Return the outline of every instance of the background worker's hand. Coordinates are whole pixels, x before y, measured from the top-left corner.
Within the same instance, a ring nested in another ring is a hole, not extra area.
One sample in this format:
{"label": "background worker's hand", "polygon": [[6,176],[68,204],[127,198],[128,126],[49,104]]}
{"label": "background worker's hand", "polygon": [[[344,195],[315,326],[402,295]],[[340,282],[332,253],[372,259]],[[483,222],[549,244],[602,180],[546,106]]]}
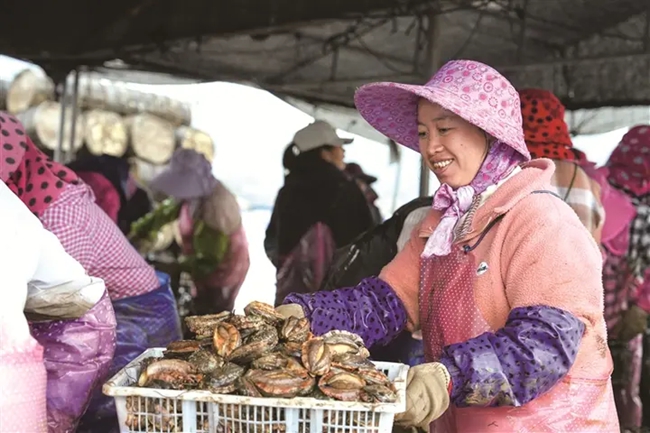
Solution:
{"label": "background worker's hand", "polygon": [[304,318],[305,314],[303,309],[300,305],[296,304],[287,304],[276,307],[276,312],[283,316],[285,319],[292,316],[299,318]]}
{"label": "background worker's hand", "polygon": [[631,305],[627,310],[622,313],[622,317],[619,323],[614,328],[612,331],[612,335],[617,339],[623,342],[627,342],[645,331],[647,326],[648,314],[641,308],[636,305]]}
{"label": "background worker's hand", "polygon": [[448,409],[450,401],[449,390],[451,377],[445,366],[440,363],[426,363],[410,368],[408,373],[406,393],[406,411],[396,415],[395,420],[398,425],[418,427],[428,431],[429,424],[438,418]]}

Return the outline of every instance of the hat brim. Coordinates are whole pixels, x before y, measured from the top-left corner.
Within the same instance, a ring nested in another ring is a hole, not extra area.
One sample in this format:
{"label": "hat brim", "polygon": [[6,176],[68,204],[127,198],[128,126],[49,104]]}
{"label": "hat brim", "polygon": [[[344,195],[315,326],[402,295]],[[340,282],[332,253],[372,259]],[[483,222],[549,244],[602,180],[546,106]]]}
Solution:
{"label": "hat brim", "polygon": [[414,150],[419,151],[419,143],[417,119],[418,102],[421,98],[436,104],[453,113],[515,149],[528,159],[530,159],[523,136],[523,131],[519,128],[501,123],[501,128],[495,128],[493,124],[499,118],[494,112],[473,107],[469,96],[452,92],[440,86],[431,86],[413,85],[390,82],[381,82],[364,85],[357,90],[354,98],[356,107],[361,115],[369,124],[395,142]]}
{"label": "hat brim", "polygon": [[172,170],[168,170],[161,173],[153,179],[149,184],[150,189],[164,194],[179,200],[186,200],[201,197],[205,194],[205,188],[195,177],[191,172],[180,174]]}
{"label": "hat brim", "polygon": [[345,145],[350,144],[355,140],[352,138],[345,138],[339,137],[340,141],[339,145]]}
{"label": "hat brim", "polygon": [[363,181],[368,184],[371,184],[377,181],[378,179],[379,178],[370,175],[364,174],[363,174],[360,176]]}

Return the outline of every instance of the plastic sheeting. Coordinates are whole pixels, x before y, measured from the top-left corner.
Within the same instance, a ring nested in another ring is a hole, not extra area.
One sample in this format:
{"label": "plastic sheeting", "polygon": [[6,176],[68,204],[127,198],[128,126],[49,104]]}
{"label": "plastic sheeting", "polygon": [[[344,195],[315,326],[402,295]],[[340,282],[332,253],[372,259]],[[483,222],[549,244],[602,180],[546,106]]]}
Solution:
{"label": "plastic sheeting", "polygon": [[[177,311],[175,298],[170,286],[170,277],[166,274],[157,271],[158,278],[161,284],[159,288],[151,292],[137,296],[118,300],[113,303],[117,322],[117,344],[114,357],[107,377],[111,377],[148,348],[159,347],[166,347],[170,342],[182,339],[179,315]],[[91,404],[82,421],[79,431],[83,431],[95,433],[113,431],[117,428],[117,417],[113,399],[101,394],[101,383],[94,391]]]}
{"label": "plastic sheeting", "polygon": [[31,323],[32,336],[44,347],[44,360],[47,373],[47,408],[48,430],[52,432],[74,432],[79,421],[88,406],[92,390],[105,379],[115,348],[115,335],[116,321],[110,299],[106,293],[100,301],[79,319],[62,320]]}
{"label": "plastic sheeting", "polygon": [[332,232],[328,226],[322,223],[315,223],[307,232],[284,260],[277,274],[276,306],[281,304],[285,297],[290,293],[298,294],[305,293],[313,293],[319,290],[335,253],[335,244]]}

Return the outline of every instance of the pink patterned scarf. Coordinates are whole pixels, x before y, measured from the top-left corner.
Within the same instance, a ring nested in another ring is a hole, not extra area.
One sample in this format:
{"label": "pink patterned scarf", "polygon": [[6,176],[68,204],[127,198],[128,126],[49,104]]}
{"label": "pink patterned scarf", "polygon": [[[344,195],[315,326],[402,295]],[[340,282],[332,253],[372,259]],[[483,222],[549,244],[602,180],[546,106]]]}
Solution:
{"label": "pink patterned scarf", "polygon": [[491,145],[487,155],[479,171],[470,184],[459,188],[455,192],[448,184],[442,184],[435,193],[432,208],[444,213],[438,225],[428,240],[422,254],[422,258],[429,258],[433,256],[445,256],[450,253],[456,224],[469,209],[475,195],[480,195],[490,186],[495,185],[509,175],[515,167],[525,161],[525,157],[510,146],[498,140]]}
{"label": "pink patterned scarf", "polygon": [[609,170],[609,181],[623,189],[631,195],[636,197],[640,197],[650,193],[650,125],[639,125],[632,128],[625,134],[620,143],[613,151],[607,163]]}

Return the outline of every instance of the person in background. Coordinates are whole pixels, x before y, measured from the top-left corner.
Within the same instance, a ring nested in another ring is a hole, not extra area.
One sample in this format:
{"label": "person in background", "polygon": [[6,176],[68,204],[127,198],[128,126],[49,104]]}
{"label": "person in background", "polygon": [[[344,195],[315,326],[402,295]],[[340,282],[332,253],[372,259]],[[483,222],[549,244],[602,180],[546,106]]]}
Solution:
{"label": "person in background", "polygon": [[[115,347],[115,318],[103,281],[88,276],[81,265],[66,253],[55,236],[44,229],[38,220],[4,183],[0,181],[0,232],[5,247],[0,253],[3,270],[0,277],[4,291],[3,301],[0,305],[0,432],[50,432],[75,431],[76,422],[70,418],[77,416],[85,410],[93,386],[101,384],[106,377]],[[2,131],[11,131],[11,120],[3,114]],[[58,352],[59,356],[53,357],[50,352]]]}
{"label": "person in background", "polygon": [[336,248],[346,245],[359,235],[375,225],[366,199],[356,182],[344,174],[345,163],[343,146],[353,140],[340,138],[333,127],[324,121],[316,121],[295,133],[292,143],[286,149],[283,156],[283,165],[287,173],[282,187],[278,193],[264,242],[266,254],[277,269],[277,288],[276,301],[280,300],[291,291],[310,293],[318,290]]}
{"label": "person in background", "polygon": [[407,378],[406,411],[395,418],[398,423],[447,433],[544,431],[611,432],[619,430],[611,384],[612,361],[606,342],[607,335],[603,314],[602,257],[596,244],[573,210],[553,191],[550,183],[555,167],[549,159],[530,160],[523,133],[520,102],[516,89],[495,69],[475,61],[457,60],[446,63],[425,86],[378,82],[360,87],[354,97],[359,112],[371,125],[397,143],[418,151],[440,182],[431,210],[393,261],[383,268],[378,277],[367,278],[353,287],[312,294],[290,294],[276,310],[284,316],[309,317],[315,335],[338,328],[359,334],[367,346],[388,343],[405,329],[422,331],[426,362],[411,368]]}
{"label": "person in background", "polygon": [[601,170],[613,188],[623,196],[606,208],[608,218],[620,220],[622,228],[610,236],[604,244],[607,255],[603,277],[606,291],[605,311],[609,329],[609,342],[614,358],[614,390],[621,426],[630,431],[638,431],[642,422],[642,401],[640,395],[640,386],[643,352],[643,334],[647,327],[650,310],[650,125],[639,125],[630,129],[612,153],[605,167]]}
{"label": "person in background", "polygon": [[587,174],[581,165],[580,154],[575,152],[565,119],[565,107],[554,94],[546,90],[538,89],[523,89],[518,91],[520,97],[525,141],[532,158],[551,158],[555,164],[555,171],[551,182],[560,196],[576,213],[583,224],[590,232],[598,244],[600,244],[602,230],[605,219],[605,213],[601,200],[601,193],[599,184]]}
{"label": "person in background", "polygon": [[68,168],[74,171],[93,191],[97,204],[120,228],[124,234],[128,234],[132,223],[152,210],[152,204],[146,192],[138,186],[130,173],[130,168],[127,160],[107,155],[96,156],[92,155],[86,155],[78,158],[68,164]]}
{"label": "person in background", "polygon": [[156,233],[163,225],[173,222],[177,234],[176,239],[182,250],[181,267],[191,275],[196,290],[194,294],[196,314],[210,314],[233,309],[235,300],[244,281],[250,265],[248,246],[237,199],[212,173],[212,166],[202,154],[190,149],[178,149],[172,157],[169,167],[150,182],[152,192],[169,197],[151,213],[134,224],[134,233],[141,237]]}
{"label": "person in background", "polygon": [[[92,190],[71,170],[53,161],[37,148],[26,134],[22,125],[11,115],[0,112],[0,121],[5,132],[0,138],[2,142],[2,157],[0,161],[1,179],[41,222],[43,227],[55,235],[67,253],[79,262],[89,274],[100,278],[104,281],[114,309],[117,323],[117,344],[109,375],[113,375],[133,359],[150,347],[161,347],[181,338],[180,325],[174,297],[169,284],[169,277],[151,268],[131,245],[110,218],[96,204]],[[113,399],[103,396],[99,385],[95,390],[90,406],[80,425],[80,431],[100,432],[115,427],[117,420]],[[60,352],[45,353],[46,364],[58,365]],[[71,415],[71,419],[81,416],[82,412]]]}
{"label": "person in background", "polygon": [[374,224],[378,225],[382,223],[383,219],[380,211],[375,203],[378,198],[378,195],[371,185],[377,181],[376,177],[369,175],[364,172],[359,164],[355,163],[347,163],[345,166],[344,172],[354,179],[361,189],[365,196],[369,205],[373,221]]}

